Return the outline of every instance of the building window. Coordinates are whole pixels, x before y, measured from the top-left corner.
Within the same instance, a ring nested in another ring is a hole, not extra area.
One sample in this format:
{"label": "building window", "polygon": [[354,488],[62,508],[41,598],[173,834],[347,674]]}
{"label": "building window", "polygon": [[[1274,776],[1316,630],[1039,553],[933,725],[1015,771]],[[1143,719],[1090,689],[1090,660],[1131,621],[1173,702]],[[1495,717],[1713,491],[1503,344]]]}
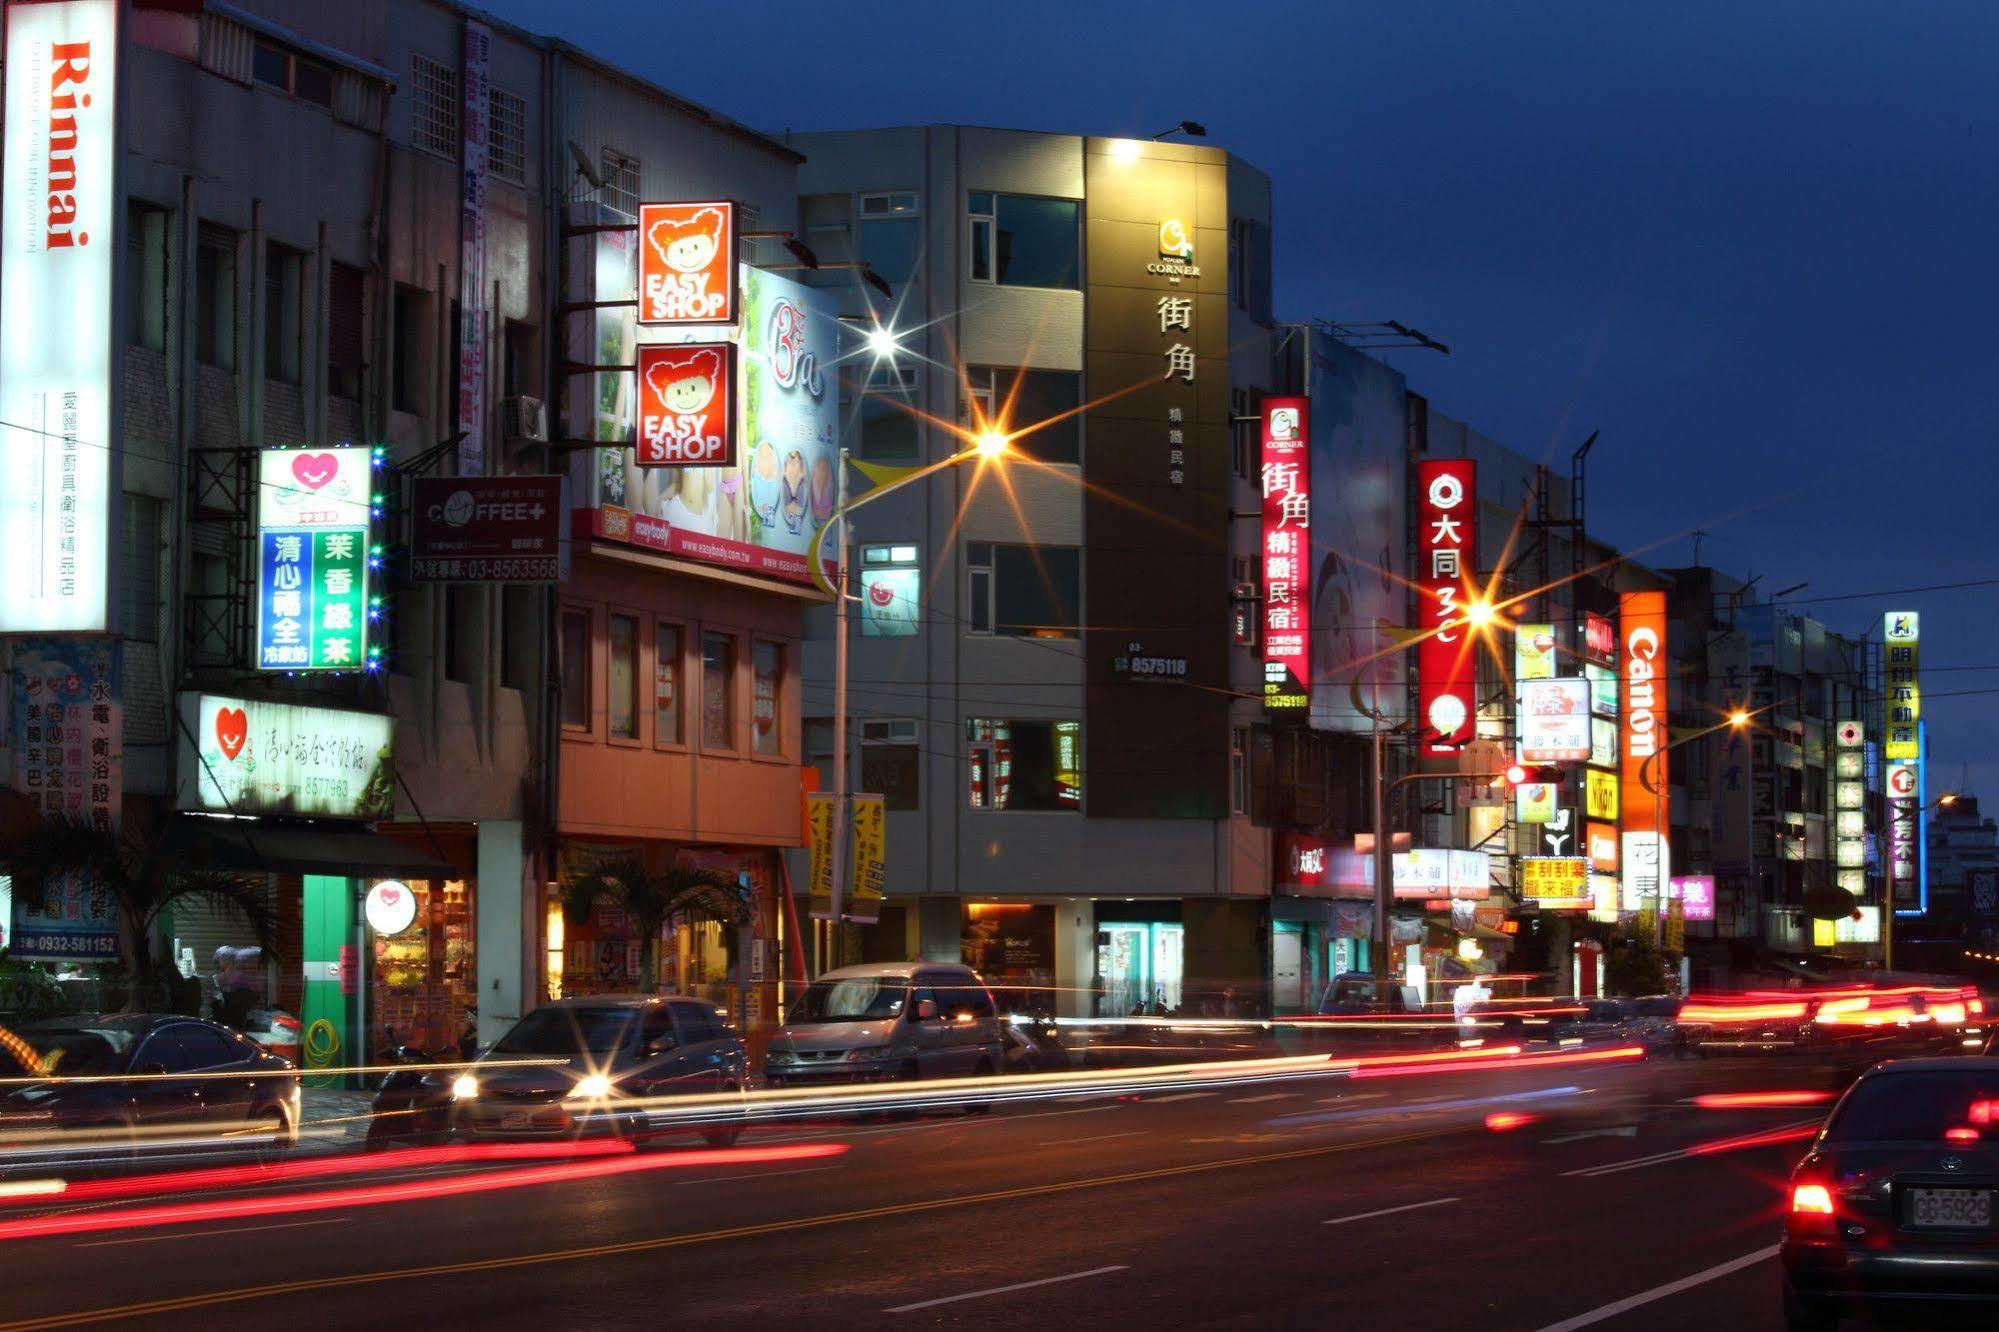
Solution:
{"label": "building window", "polygon": [[1229,427],[1231,446],[1231,467],[1237,477],[1245,480],[1250,479],[1254,462],[1252,450],[1260,445],[1253,443],[1251,428],[1246,418],[1251,415],[1250,396],[1246,389],[1232,388],[1230,398],[1231,421]]}
{"label": "building window", "polygon": [[655,660],[654,743],[676,745],[685,744],[683,728],[683,629],[676,624],[658,623],[656,627]]}
{"label": "building window", "polygon": [[524,692],[532,686],[537,664],[535,658],[539,640],[535,633],[536,605],[541,589],[532,585],[508,584],[499,589],[501,621],[500,641],[501,661],[501,683],[503,687]]}
{"label": "building window", "polygon": [[1028,431],[1011,437],[1011,446],[1023,455],[1047,463],[1079,464],[1082,444],[1082,375],[1071,371],[973,366],[966,373],[971,399],[977,408],[974,423],[1003,421],[1008,432]]}
{"label": "building window", "polygon": [[359,400],[364,360],[364,307],[365,275],[363,270],[336,262],[329,265],[327,328],[327,386],[329,395]]}
{"label": "building window", "polygon": [[414,147],[454,159],[459,155],[458,110],[458,73],[453,67],[417,54],[412,59],[410,140]]}
{"label": "building window", "polygon": [[481,587],[471,584],[451,583],[445,585],[445,675],[448,680],[470,684],[476,682],[479,663],[485,652],[482,616]]}
{"label": "building window", "polygon": [[251,63],[252,77],[257,83],[327,108],[331,107],[333,99],[333,70],[325,64],[293,53],[281,46],[262,40],[255,42]]}
{"label": "building window", "polygon": [[636,219],[642,197],[641,170],[640,159],[605,146],[601,151],[601,174],[605,184],[600,194],[600,202]]}
{"label": "building window", "polygon": [[125,341],[132,345],[163,352],[165,344],[167,211],[135,201],[128,206],[127,259],[125,275]]}
{"label": "building window", "polygon": [[919,723],[914,719],[863,720],[860,730],[860,788],[866,792],[882,794],[886,810],[913,811],[920,808],[920,764]]}
{"label": "building window", "polygon": [[861,603],[861,636],[866,637],[899,638],[914,636],[921,626],[921,567],[916,544],[864,545],[860,561]]}
{"label": "building window", "polygon": [[966,547],[970,631],[975,633],[1046,638],[1074,638],[1080,629],[1080,550],[1074,547],[1005,545],[971,541]]}
{"label": "building window", "polygon": [[1231,732],[1230,765],[1231,787],[1231,811],[1237,814],[1247,813],[1249,806],[1249,727],[1234,727]]}
{"label": "building window", "polygon": [[255,44],[252,61],[252,74],[256,82],[288,93],[290,89],[289,58],[286,49],[267,42],[260,41]]}
{"label": "building window", "polygon": [[165,544],[164,533],[166,503],[162,499],[128,493],[123,496],[123,554],[120,585],[123,607],[119,630],[128,641],[159,642],[162,598],[165,594],[164,565]]}
{"label": "building window", "polygon": [[1080,204],[1074,200],[974,191],[969,197],[969,275],[973,281],[990,281],[1002,285],[1071,289],[1080,287]]}
{"label": "building window", "polygon": [[905,284],[915,276],[921,255],[922,236],[917,194],[911,190],[861,194],[858,200],[859,234],[861,257],[875,272],[893,285]]}
{"label": "building window", "polygon": [[752,715],[753,753],[769,756],[782,755],[782,687],[785,649],[780,643],[757,639],[753,647],[753,711]]}
{"label": "building window", "polygon": [[973,809],[1051,811],[1080,810],[1082,793],[1080,722],[1070,721],[973,719],[967,720],[968,804]]}
{"label": "building window", "polygon": [[609,617],[608,708],[608,734],[614,738],[635,740],[638,736],[638,620],[630,616],[614,614]]}
{"label": "building window", "polygon": [[520,96],[494,87],[489,95],[488,134],[488,168],[492,175],[516,184],[524,184],[527,155],[526,140],[526,100]]}
{"label": "building window", "polygon": [[237,255],[236,234],[223,228],[203,222],[198,240],[196,262],[196,352],[199,363],[233,372],[236,366],[237,289],[236,277]]}
{"label": "building window", "polygon": [[266,246],[264,282],[265,286],[264,371],[266,378],[292,384],[300,382],[301,314],[305,255],[301,252],[270,241]]}
{"label": "building window", "polygon": [[564,610],[561,616],[561,647],[562,681],[561,717],[564,728],[587,731],[591,728],[591,695],[589,674],[590,654],[590,615],[585,610]]}
{"label": "building window", "polygon": [[916,372],[914,368],[884,362],[871,368],[861,403],[858,456],[873,461],[904,463],[918,461],[921,449],[921,429],[917,411]]}
{"label": "building window", "polygon": [[420,415],[424,411],[426,352],[428,341],[428,295],[420,289],[397,285],[394,296],[394,329],[392,405],[395,411]]}
{"label": "building window", "polygon": [[702,742],[704,749],[734,750],[736,746],[734,731],[734,698],[736,645],[734,636],[726,633],[705,633],[703,638],[702,683]]}
{"label": "building window", "polygon": [[330,109],[333,103],[334,74],[331,67],[303,57],[294,56],[292,60],[293,94],[300,99]]}

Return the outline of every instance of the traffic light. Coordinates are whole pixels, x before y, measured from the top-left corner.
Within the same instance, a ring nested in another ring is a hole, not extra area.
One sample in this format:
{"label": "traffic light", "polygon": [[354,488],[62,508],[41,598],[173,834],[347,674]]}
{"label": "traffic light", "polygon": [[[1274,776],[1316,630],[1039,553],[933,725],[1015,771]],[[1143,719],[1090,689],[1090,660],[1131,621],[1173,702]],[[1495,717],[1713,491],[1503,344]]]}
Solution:
{"label": "traffic light", "polygon": [[1529,765],[1514,762],[1504,770],[1504,782],[1509,789],[1517,789],[1523,786],[1540,785],[1560,786],[1563,781],[1562,769],[1557,765]]}

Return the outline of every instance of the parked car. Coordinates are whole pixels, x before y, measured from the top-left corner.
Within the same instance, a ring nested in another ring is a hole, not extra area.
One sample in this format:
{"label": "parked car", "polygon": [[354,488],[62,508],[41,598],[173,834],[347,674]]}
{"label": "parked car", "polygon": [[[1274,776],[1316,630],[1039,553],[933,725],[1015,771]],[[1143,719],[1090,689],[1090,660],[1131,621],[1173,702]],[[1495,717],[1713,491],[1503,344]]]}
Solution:
{"label": "parked car", "polygon": [[123,1155],[143,1148],[148,1140],[202,1138],[228,1148],[230,1136],[251,1135],[261,1151],[284,1151],[297,1142],[300,1112],[299,1091],[293,1064],[219,1024],[177,1015],[117,1014],[45,1019],[0,1032],[0,1077],[34,1080],[0,1086],[0,1170],[56,1152],[69,1156],[101,1134],[107,1151]]}
{"label": "parked car", "polygon": [[1839,1100],[1791,1180],[1782,1250],[1784,1314],[1791,1332],[1830,1332],[1845,1314],[1883,1305],[1905,1307],[1928,1299],[1961,1307],[1968,1301],[1999,1302],[1999,1222],[1993,1201],[1999,1196],[1999,1065],[1985,1058],[1906,1059],[1877,1065],[1858,1079]]}
{"label": "parked car", "polygon": [[1005,1066],[1004,1040],[992,996],[976,972],[963,965],[907,962],[853,966],[827,972],[802,992],[771,1039],[765,1059],[765,1082],[775,1087],[998,1074]]}
{"label": "parked car", "polygon": [[[435,1075],[425,1091],[434,1100],[440,1090],[449,1090],[449,1131],[474,1140],[526,1140],[614,1136],[642,1142],[686,1127],[667,1107],[649,1103],[658,1098],[680,1095],[741,1093],[747,1083],[747,1054],[742,1041],[713,1006],[691,999],[634,994],[567,999],[528,1012],[465,1071]],[[729,1146],[742,1132],[740,1118],[700,1125],[696,1131],[711,1145]],[[398,1108],[387,1087],[377,1099],[378,1111]],[[431,1121],[418,1113],[410,1121],[420,1131]]]}
{"label": "parked car", "polygon": [[1556,1041],[1577,1040],[1592,1042],[1622,1040],[1630,1035],[1635,1016],[1631,1001],[1607,998],[1595,998],[1578,1001],[1580,1012],[1570,1017],[1555,1019],[1548,1028],[1549,1036]]}
{"label": "parked car", "polygon": [[1340,973],[1328,983],[1318,1007],[1319,1020],[1299,1027],[1297,1042],[1301,1053],[1327,1044],[1336,1050],[1358,1045],[1386,1050],[1426,1049],[1454,1042],[1458,1038],[1455,1016],[1447,1006],[1437,1012],[1425,1008],[1418,987],[1393,983],[1379,988],[1373,975],[1365,972]]}

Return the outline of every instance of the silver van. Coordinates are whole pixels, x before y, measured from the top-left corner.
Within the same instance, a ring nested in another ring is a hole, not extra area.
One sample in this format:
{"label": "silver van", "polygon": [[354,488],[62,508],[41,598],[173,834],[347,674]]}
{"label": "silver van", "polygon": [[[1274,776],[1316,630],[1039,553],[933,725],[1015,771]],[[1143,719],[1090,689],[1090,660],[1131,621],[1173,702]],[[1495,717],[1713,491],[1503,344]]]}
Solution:
{"label": "silver van", "polygon": [[996,1073],[1003,1067],[1004,1053],[1000,1022],[991,994],[977,973],[964,965],[921,962],[867,964],[833,970],[812,981],[792,1005],[767,1046],[764,1078],[769,1086],[809,1086],[840,1082],[981,1076]]}

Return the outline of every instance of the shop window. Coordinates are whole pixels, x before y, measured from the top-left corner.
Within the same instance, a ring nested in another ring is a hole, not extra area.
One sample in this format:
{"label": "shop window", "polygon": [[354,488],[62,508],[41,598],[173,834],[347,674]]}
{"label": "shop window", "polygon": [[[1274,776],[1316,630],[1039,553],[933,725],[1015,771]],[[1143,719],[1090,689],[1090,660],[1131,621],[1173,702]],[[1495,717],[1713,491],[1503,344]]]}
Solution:
{"label": "shop window", "polygon": [[922,571],[916,544],[889,544],[862,546],[860,564],[861,600],[861,636],[866,637],[907,637],[916,635],[922,621],[921,594]]}
{"label": "shop window", "polygon": [[609,736],[621,739],[636,739],[638,735],[638,620],[631,616],[612,614],[609,619],[609,651],[607,696]]}
{"label": "shop window", "polygon": [[233,372],[236,366],[237,299],[237,248],[236,233],[210,223],[201,224],[196,257],[196,353],[199,363]]}
{"label": "shop window", "polygon": [[270,241],[266,246],[264,282],[265,286],[264,337],[265,358],[264,371],[266,378],[294,384],[299,383],[302,339],[301,312],[306,255],[299,251]]}
{"label": "shop window", "polygon": [[167,210],[134,201],[128,206],[127,255],[125,274],[125,342],[159,352],[165,347],[166,310]]}
{"label": "shop window", "polygon": [[561,613],[562,723],[565,728],[587,730],[591,729],[591,696],[589,674],[590,648],[590,617],[586,610],[568,610]]}
{"label": "shop window", "polygon": [[883,795],[885,808],[892,811],[913,811],[920,808],[920,762],[919,725],[915,719],[863,720],[860,729],[860,790]]}
{"label": "shop window", "polygon": [[753,708],[752,723],[753,753],[769,756],[782,755],[784,648],[782,644],[758,639],[753,645]]}
{"label": "shop window", "polygon": [[1075,200],[974,191],[969,197],[969,278],[1007,285],[1077,290],[1080,284],[1080,204]]}
{"label": "shop window", "polygon": [[417,910],[412,925],[396,935],[372,935],[373,952],[368,1003],[371,1048],[368,1062],[384,1060],[401,1044],[432,1050],[455,1044],[464,1024],[463,1008],[477,1004],[473,896],[465,880],[412,880],[405,884],[416,900]]}
{"label": "shop window", "polygon": [[922,247],[922,237],[917,194],[911,190],[862,194],[859,198],[859,227],[862,258],[874,272],[896,287],[908,282],[916,273]]}
{"label": "shop window", "polygon": [[977,409],[975,422],[1000,422],[1010,434],[1012,448],[1027,457],[1046,463],[1079,464],[1082,444],[1082,375],[1072,371],[974,366],[965,373],[970,396]]}
{"label": "shop window", "polygon": [[702,744],[705,749],[734,750],[736,746],[734,731],[734,697],[736,644],[733,636],[725,633],[705,633],[703,638],[702,685]]}
{"label": "shop window", "polygon": [[1032,811],[1073,811],[1082,808],[1080,722],[1070,721],[974,719],[966,721],[969,808],[977,809]]}
{"label": "shop window", "polygon": [[968,576],[968,625],[972,633],[1049,638],[1075,638],[1080,626],[1080,551],[1074,547],[1005,545],[972,541],[965,547]]}
{"label": "shop window", "polygon": [[654,739],[656,743],[677,745],[684,744],[683,629],[676,624],[660,623],[656,626],[654,707],[655,715]]}

